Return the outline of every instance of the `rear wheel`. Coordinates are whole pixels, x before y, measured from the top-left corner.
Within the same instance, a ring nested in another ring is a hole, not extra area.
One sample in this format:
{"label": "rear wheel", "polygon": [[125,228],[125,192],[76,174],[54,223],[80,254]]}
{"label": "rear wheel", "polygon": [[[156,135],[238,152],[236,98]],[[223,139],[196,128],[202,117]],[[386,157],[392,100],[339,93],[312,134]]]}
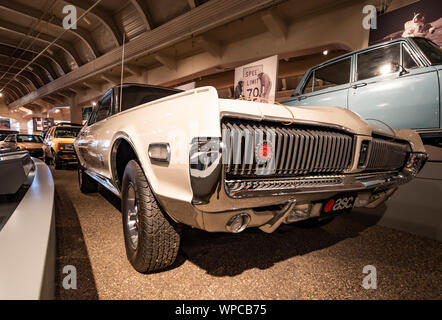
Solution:
{"label": "rear wheel", "polygon": [[98,187],[98,183],[88,175],[84,172],[84,168],[79,164],[78,165],[77,171],[78,173],[78,180],[80,189],[82,193],[90,193],[97,192]]}
{"label": "rear wheel", "polygon": [[171,265],[176,259],[178,252],[180,241],[180,234],[177,225],[167,217],[167,214],[163,212],[155,198],[150,188],[146,178],[140,166],[135,160],[130,160],[125,169],[122,181],[122,216],[126,251],[128,259],[134,268],[140,272],[151,272],[163,269]]}
{"label": "rear wheel", "polygon": [[54,164],[54,168],[57,170],[61,169],[62,167],[62,162],[57,155],[58,154],[53,153],[53,157],[52,159]]}

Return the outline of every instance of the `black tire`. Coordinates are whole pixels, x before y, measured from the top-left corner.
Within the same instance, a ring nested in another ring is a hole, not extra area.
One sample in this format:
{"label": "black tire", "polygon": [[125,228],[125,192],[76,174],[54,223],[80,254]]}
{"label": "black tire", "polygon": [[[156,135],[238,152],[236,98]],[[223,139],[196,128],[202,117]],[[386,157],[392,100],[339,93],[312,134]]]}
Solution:
{"label": "black tire", "polygon": [[[178,254],[180,242],[180,237],[179,226],[168,218],[166,213],[162,211],[151,190],[142,169],[136,161],[130,160],[125,169],[122,181],[122,215],[126,252],[128,259],[134,268],[140,273],[151,272],[163,269],[171,265],[175,261]],[[131,238],[128,222],[133,222],[135,232],[138,237],[136,242]],[[129,208],[133,208],[131,218],[129,218],[130,213]]]}
{"label": "black tire", "polygon": [[88,175],[85,173],[83,168],[79,163],[77,168],[78,176],[78,181],[81,192],[87,194],[85,193],[90,193],[97,192],[98,188],[98,183]]}
{"label": "black tire", "polygon": [[54,152],[53,154],[53,161],[55,170],[59,170],[62,169],[62,162],[59,158]]}

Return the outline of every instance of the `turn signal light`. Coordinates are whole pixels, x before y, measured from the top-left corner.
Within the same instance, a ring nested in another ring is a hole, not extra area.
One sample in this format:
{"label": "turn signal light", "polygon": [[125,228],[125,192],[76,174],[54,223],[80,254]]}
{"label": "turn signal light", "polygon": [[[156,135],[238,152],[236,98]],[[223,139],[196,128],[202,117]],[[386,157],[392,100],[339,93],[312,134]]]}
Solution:
{"label": "turn signal light", "polygon": [[164,162],[170,162],[170,147],[168,143],[157,143],[153,144],[150,144],[148,150],[148,154],[151,160],[155,161]]}

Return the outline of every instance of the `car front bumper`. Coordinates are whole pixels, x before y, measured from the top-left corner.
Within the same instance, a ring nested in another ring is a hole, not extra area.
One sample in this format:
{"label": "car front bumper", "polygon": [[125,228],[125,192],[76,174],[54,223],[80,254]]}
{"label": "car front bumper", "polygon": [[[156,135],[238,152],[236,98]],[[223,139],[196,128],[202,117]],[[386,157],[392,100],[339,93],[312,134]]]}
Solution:
{"label": "car front bumper", "polygon": [[[355,207],[366,207],[380,204],[390,197],[397,187],[412,180],[412,176],[402,172],[393,171],[391,172],[363,173],[348,175],[279,179],[268,179],[257,181],[226,181],[219,184],[209,201],[202,203],[185,204],[169,198],[158,197],[163,207],[171,216],[176,221],[211,232],[232,232],[230,228],[233,219],[240,215],[248,217],[247,227],[257,227],[266,232],[272,232],[283,223],[289,223],[314,217],[318,217],[323,214],[323,205],[324,201],[342,193],[351,193],[356,196]],[[257,182],[255,191],[250,187],[252,182]],[[237,189],[233,192],[229,184],[235,185]]]}

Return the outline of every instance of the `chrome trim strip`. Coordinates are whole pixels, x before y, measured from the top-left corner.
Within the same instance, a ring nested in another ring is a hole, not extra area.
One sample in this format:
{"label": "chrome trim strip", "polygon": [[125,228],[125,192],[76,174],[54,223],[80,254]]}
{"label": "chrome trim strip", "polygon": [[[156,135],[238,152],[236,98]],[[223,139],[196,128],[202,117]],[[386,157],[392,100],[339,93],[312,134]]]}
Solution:
{"label": "chrome trim strip", "polygon": [[[256,196],[253,191],[244,193],[234,198],[229,195],[225,187],[226,176],[223,171],[222,178],[219,182],[216,191],[211,197],[207,203],[194,203],[194,207],[201,211],[210,212],[219,212],[232,210],[260,207],[285,203],[289,201],[297,201],[298,203],[315,201],[323,199],[341,192],[354,191],[360,191],[368,189],[381,188],[390,188],[410,181],[412,177],[396,171],[391,171],[387,172],[363,173],[350,175],[336,176],[343,179],[342,183],[337,185],[327,185],[303,188],[299,188],[294,191],[293,190],[285,191],[263,192]],[[278,181],[284,179],[272,179]],[[311,176],[306,179],[312,178]]]}

